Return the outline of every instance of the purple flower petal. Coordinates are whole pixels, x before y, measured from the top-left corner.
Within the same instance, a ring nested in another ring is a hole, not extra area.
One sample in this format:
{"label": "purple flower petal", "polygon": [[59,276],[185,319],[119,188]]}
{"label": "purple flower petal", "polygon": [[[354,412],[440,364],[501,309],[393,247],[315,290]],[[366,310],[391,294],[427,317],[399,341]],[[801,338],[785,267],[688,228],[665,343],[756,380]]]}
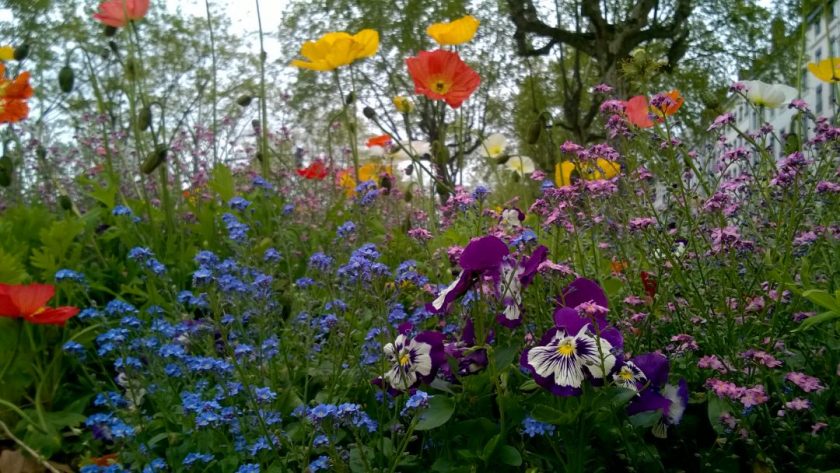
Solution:
{"label": "purple flower petal", "polygon": [[441,291],[435,300],[425,305],[426,310],[431,313],[436,314],[447,313],[452,303],[469,290],[473,282],[473,272],[465,270],[461,272],[458,278],[449,286]]}
{"label": "purple flower petal", "polygon": [[531,256],[522,263],[523,267],[523,272],[519,277],[523,288],[529,286],[538,270],[540,264],[547,260],[548,248],[542,245],[541,245],[532,252]]}
{"label": "purple flower petal", "polygon": [[665,414],[670,407],[671,401],[663,396],[658,391],[651,389],[646,389],[631,401],[627,408],[628,415],[632,415],[644,412],[659,410]]}
{"label": "purple flower petal", "polygon": [[589,320],[580,316],[577,311],[572,308],[564,307],[556,308],[553,316],[554,322],[556,327],[564,329],[569,333],[578,333],[580,329],[589,324]]}
{"label": "purple flower petal", "polygon": [[561,307],[567,307],[574,308],[583,303],[591,301],[603,307],[608,307],[608,300],[606,294],[596,281],[584,278],[577,278],[564,288],[561,298],[559,298],[558,303]]}
{"label": "purple flower petal", "polygon": [[657,353],[648,353],[635,356],[630,360],[643,372],[650,382],[650,386],[657,389],[661,388],[667,383],[669,368],[669,361],[664,355]]}
{"label": "purple flower petal", "polygon": [[459,263],[462,268],[466,271],[485,271],[498,268],[501,264],[504,257],[508,255],[509,251],[507,246],[503,241],[493,235],[487,236],[471,241],[465,248],[460,258]]}

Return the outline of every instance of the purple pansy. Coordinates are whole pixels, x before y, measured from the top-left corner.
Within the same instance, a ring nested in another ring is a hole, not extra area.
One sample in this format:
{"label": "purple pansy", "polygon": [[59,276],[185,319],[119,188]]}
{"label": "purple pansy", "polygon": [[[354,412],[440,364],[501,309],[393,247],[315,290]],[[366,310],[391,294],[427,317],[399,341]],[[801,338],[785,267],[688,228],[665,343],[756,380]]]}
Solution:
{"label": "purple pansy", "polygon": [[[458,363],[458,376],[465,376],[479,372],[487,366],[488,362],[486,350],[482,349],[476,350],[469,350],[475,346],[475,333],[472,319],[467,319],[460,337],[458,341],[449,342],[444,344],[444,350],[446,355],[455,359]],[[452,374],[450,364],[444,363],[439,367],[443,377],[450,381],[454,381],[456,377]],[[492,332],[488,337],[488,344],[492,339]]]}
{"label": "purple pansy", "polygon": [[[663,355],[656,353],[649,353],[636,356],[622,366],[613,377],[619,385],[638,391],[638,395],[632,399],[627,409],[629,415],[652,411],[660,411],[663,415],[659,422],[653,427],[653,434],[664,439],[668,425],[676,425],[680,422],[688,402],[688,388],[685,380],[681,379],[677,386],[666,384],[668,379],[669,365],[668,359]],[[632,371],[632,378],[637,378],[636,370],[642,371],[640,379],[630,379]]]}
{"label": "purple pansy", "polygon": [[404,324],[399,327],[399,334],[394,343],[385,344],[384,351],[391,367],[381,378],[374,381],[378,385],[384,380],[393,391],[404,392],[422,383],[427,383],[433,380],[439,367],[446,361],[443,346],[443,334],[430,331],[420,333],[412,338],[409,335],[412,328],[411,324]]}
{"label": "purple pansy", "polygon": [[571,396],[580,394],[584,380],[601,381],[612,371],[617,362],[616,353],[622,346],[621,334],[614,328],[594,328],[590,321],[578,315],[574,309],[561,308],[555,315],[556,326],[545,333],[539,344],[523,352],[520,359],[520,364],[525,371],[529,372],[538,384],[558,396]]}
{"label": "purple pansy", "polygon": [[541,263],[545,261],[547,257],[548,249],[542,245],[534,250],[530,257],[524,258],[517,266],[507,263],[503,265],[498,293],[504,307],[501,313],[497,316],[497,320],[500,324],[509,328],[514,328],[522,323],[522,292],[533,280]]}
{"label": "purple pansy", "polygon": [[446,288],[442,290],[434,301],[426,305],[427,311],[437,314],[448,312],[450,305],[470,288],[476,276],[483,274],[489,276],[494,280],[498,281],[503,260],[509,253],[507,245],[501,240],[494,236],[487,236],[471,241],[464,249],[459,260],[462,270],[457,279]]}

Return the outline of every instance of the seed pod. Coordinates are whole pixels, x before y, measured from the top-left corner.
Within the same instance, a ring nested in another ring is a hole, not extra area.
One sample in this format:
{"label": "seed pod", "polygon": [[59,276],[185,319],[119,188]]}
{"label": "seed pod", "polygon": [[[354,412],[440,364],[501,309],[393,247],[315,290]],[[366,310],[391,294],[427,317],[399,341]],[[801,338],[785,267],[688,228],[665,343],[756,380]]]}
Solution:
{"label": "seed pod", "polygon": [[413,198],[413,192],[411,188],[409,188],[404,194],[404,201],[408,203],[412,202]]}
{"label": "seed pod", "polygon": [[60,206],[63,210],[67,211],[71,210],[73,205],[72,201],[69,196],[62,194],[63,195],[59,195],[58,201]]}
{"label": "seed pod", "polygon": [[345,104],[348,105],[352,105],[355,101],[356,97],[355,92],[351,91],[347,95],[345,99]]}
{"label": "seed pod", "polygon": [[104,30],[104,33],[106,37],[111,37],[115,36],[117,32],[117,28],[113,26],[106,26]]}
{"label": "seed pod", "polygon": [[263,160],[263,155],[261,151],[257,151],[255,156],[259,162],[262,162]]}
{"label": "seed pod", "polygon": [[115,55],[119,55],[119,49],[118,45],[115,41],[111,40],[107,42],[110,49]]}
{"label": "seed pod", "polygon": [[376,113],[374,109],[368,106],[367,106],[363,108],[363,115],[367,118],[373,121],[376,117]]}
{"label": "seed pod", "polygon": [[249,106],[251,103],[253,99],[253,97],[249,95],[244,95],[239,97],[236,101],[238,105],[244,108]]}
{"label": "seed pod", "polygon": [[59,85],[62,92],[66,94],[72,92],[74,84],[75,76],[73,69],[69,65],[65,65],[60,71],[58,77]]}
{"label": "seed pod", "polygon": [[45,147],[39,144],[36,148],[36,155],[39,160],[43,160],[46,159],[47,155],[47,151]]}
{"label": "seed pod", "polygon": [[414,164],[412,163],[413,164],[409,164],[404,171],[407,176],[411,176],[414,170]]}
{"label": "seed pod", "polygon": [[146,159],[142,164],[140,169],[145,174],[150,174],[162,164],[166,159],[168,152],[168,148],[164,145],[159,145],[156,150],[149,154]]}
{"label": "seed pod", "polygon": [[526,142],[532,145],[537,143],[540,137],[543,127],[539,120],[530,125],[528,131],[527,138]]}
{"label": "seed pod", "polygon": [[14,49],[14,59],[17,61],[21,61],[25,60],[28,56],[30,51],[30,47],[28,43],[24,43]]}
{"label": "seed pod", "polygon": [[3,155],[0,159],[0,187],[8,187],[11,185],[13,176],[14,166],[13,162],[9,156]]}
{"label": "seed pod", "polygon": [[145,131],[151,126],[152,120],[152,112],[150,106],[145,106],[140,109],[138,116],[138,126],[141,131]]}

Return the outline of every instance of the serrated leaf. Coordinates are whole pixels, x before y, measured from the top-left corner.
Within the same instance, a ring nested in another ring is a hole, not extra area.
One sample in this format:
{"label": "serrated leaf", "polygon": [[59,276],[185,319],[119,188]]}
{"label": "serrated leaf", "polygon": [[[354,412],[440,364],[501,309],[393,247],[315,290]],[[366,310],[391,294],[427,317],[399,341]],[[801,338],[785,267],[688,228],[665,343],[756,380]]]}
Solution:
{"label": "serrated leaf", "polygon": [[421,431],[434,429],[446,423],[452,416],[455,410],[455,405],[450,397],[442,396],[432,396],[429,402],[429,406],[425,411],[420,414],[420,419],[415,428],[416,430]]}
{"label": "serrated leaf", "polygon": [[23,282],[28,276],[25,268],[19,257],[13,254],[5,252],[3,249],[0,249],[0,283],[15,284]]}
{"label": "serrated leaf", "polygon": [[218,165],[213,169],[211,177],[208,183],[208,187],[219,195],[223,201],[227,202],[235,196],[235,184],[233,176],[229,168],[222,165]]}

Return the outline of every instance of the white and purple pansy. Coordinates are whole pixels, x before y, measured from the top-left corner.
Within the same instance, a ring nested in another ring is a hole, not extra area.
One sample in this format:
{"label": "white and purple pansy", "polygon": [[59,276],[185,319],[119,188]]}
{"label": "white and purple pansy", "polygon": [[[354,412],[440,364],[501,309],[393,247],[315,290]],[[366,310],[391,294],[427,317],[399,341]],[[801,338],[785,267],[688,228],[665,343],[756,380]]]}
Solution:
{"label": "white and purple pansy", "polygon": [[653,434],[661,438],[665,438],[668,425],[677,425],[681,420],[688,402],[688,389],[685,380],[681,379],[677,386],[666,384],[668,379],[669,365],[668,359],[664,355],[657,353],[651,353],[636,356],[626,363],[631,363],[641,371],[646,380],[645,382],[636,384],[637,396],[633,398],[627,408],[629,415],[653,411],[658,411],[662,412],[662,417],[653,428]]}
{"label": "white and purple pansy", "polygon": [[499,219],[499,223],[503,228],[514,229],[520,228],[522,225],[522,223],[525,219],[525,215],[520,209],[513,207],[515,208],[507,208],[502,211]]}
{"label": "white and purple pansy", "polygon": [[501,240],[494,236],[486,236],[472,241],[464,248],[459,259],[459,264],[462,270],[457,279],[438,294],[437,298],[430,303],[426,304],[426,308],[430,313],[439,314],[448,312],[451,304],[467,291],[473,284],[479,275],[487,276],[497,283],[501,276],[501,268],[503,260],[509,253],[507,245]]}
{"label": "white and purple pansy", "polygon": [[427,383],[433,380],[440,365],[446,361],[443,346],[443,335],[438,332],[427,331],[410,338],[412,327],[409,323],[399,326],[399,334],[394,342],[385,345],[384,350],[391,367],[380,379],[374,380],[374,384],[380,384],[383,379],[392,391],[403,392],[415,387],[421,383]]}
{"label": "white and purple pansy", "polygon": [[533,280],[541,263],[547,259],[548,249],[540,244],[529,257],[525,258],[518,264],[514,265],[507,262],[502,266],[499,291],[499,296],[504,308],[497,317],[497,321],[502,325],[512,329],[522,323],[522,292]]}
{"label": "white and purple pansy", "polygon": [[619,332],[613,328],[595,329],[588,320],[580,316],[574,309],[561,308],[555,315],[556,326],[545,333],[539,344],[523,352],[520,359],[521,367],[530,374],[538,384],[558,396],[573,396],[581,393],[581,388],[585,380],[601,381],[612,372],[617,362],[616,353],[624,344]]}

